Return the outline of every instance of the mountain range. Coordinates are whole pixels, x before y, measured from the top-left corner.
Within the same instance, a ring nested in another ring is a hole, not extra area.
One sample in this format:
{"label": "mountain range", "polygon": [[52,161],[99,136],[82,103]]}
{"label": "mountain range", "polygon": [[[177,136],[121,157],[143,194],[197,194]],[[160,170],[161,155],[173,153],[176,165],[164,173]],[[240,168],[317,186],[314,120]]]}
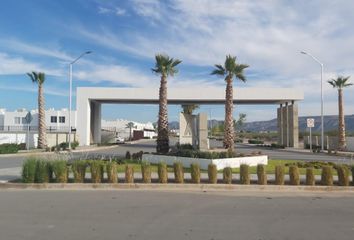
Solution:
{"label": "mountain range", "polygon": [[[241,128],[242,130],[247,131],[255,132],[266,131],[277,131],[277,118],[271,120],[263,121],[246,122]],[[300,116],[299,119],[299,132],[307,131],[307,125],[306,123],[308,118],[315,118],[315,126],[313,129],[314,132],[319,132],[320,128],[321,116]],[[324,121],[325,131],[330,131],[338,129],[338,115],[328,115],[324,117]],[[346,131],[349,132],[354,132],[354,115],[346,115],[345,117]],[[224,123],[223,121],[217,120],[208,120],[208,126],[216,126]],[[179,124],[177,121],[169,122],[170,129],[179,129]]]}

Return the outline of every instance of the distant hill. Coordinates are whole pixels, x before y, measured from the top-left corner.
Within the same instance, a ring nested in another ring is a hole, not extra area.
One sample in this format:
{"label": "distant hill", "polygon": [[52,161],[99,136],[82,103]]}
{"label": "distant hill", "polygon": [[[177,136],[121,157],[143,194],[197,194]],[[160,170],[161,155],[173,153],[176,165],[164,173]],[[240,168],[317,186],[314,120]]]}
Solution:
{"label": "distant hill", "polygon": [[[271,119],[273,120],[248,122],[243,125],[242,130],[254,132],[265,131],[277,131],[277,119]],[[299,131],[306,131],[307,126],[306,125],[306,118],[315,118],[315,128],[312,130],[319,133],[320,129],[321,116],[303,116],[299,118]],[[324,125],[326,131],[337,130],[338,128],[338,115],[329,115],[324,117]],[[354,115],[345,115],[346,131],[349,132],[354,132]],[[169,123],[170,129],[179,129],[179,122],[174,121]],[[212,124],[212,127],[223,123],[223,121],[213,120],[209,120],[208,125]]]}

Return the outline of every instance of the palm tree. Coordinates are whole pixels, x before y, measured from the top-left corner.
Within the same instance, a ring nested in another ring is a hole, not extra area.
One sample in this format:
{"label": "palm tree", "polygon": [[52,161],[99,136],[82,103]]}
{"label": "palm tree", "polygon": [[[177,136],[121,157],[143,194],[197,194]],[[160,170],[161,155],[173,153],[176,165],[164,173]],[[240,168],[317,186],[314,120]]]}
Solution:
{"label": "palm tree", "polygon": [[194,110],[198,109],[199,107],[199,105],[195,104],[192,104],[188,105],[182,105],[183,113],[186,114],[192,114]]}
{"label": "palm tree", "polygon": [[169,150],[168,122],[167,98],[167,76],[174,76],[178,71],[176,66],[182,62],[181,60],[170,58],[169,56],[162,54],[156,54],[155,57],[156,62],[155,63],[155,68],[152,68],[152,71],[156,73],[161,75],[159,94],[159,109],[158,122],[157,151],[159,153],[167,153]]}
{"label": "palm tree", "polygon": [[31,73],[27,73],[27,74],[31,79],[33,83],[38,84],[38,148],[44,149],[47,146],[46,141],[46,132],[45,111],[45,103],[43,89],[43,85],[45,81],[45,73],[39,72],[34,72],[34,71]]}
{"label": "palm tree", "polygon": [[130,122],[126,124],[126,128],[129,128],[129,138],[130,142],[132,138],[131,136],[132,130],[131,132],[132,128],[135,128],[135,124],[132,122]]}
{"label": "palm tree", "polygon": [[335,79],[332,79],[328,81],[329,84],[338,89],[338,107],[339,113],[338,118],[339,116],[338,125],[338,133],[339,133],[338,137],[339,142],[338,146],[339,150],[344,150],[346,149],[345,128],[344,112],[343,101],[343,88],[353,85],[352,83],[346,82],[349,80],[350,76],[346,77],[340,76]]}
{"label": "palm tree", "polygon": [[216,69],[213,70],[211,74],[220,76],[225,78],[226,83],[225,112],[225,127],[223,144],[225,148],[233,150],[234,146],[234,140],[233,117],[233,78],[235,77],[245,83],[246,79],[244,75],[243,70],[249,66],[245,64],[237,64],[235,56],[227,55],[225,61],[224,66],[217,64],[215,65]]}

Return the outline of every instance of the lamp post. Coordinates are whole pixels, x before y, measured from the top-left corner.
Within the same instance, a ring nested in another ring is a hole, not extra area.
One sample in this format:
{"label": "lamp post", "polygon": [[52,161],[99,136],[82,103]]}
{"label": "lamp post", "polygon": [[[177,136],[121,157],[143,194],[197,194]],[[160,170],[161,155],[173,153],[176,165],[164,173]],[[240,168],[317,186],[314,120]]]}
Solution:
{"label": "lamp post", "polygon": [[85,55],[92,53],[92,51],[87,51],[83,53],[69,64],[69,85],[70,83],[69,92],[69,119],[68,117],[69,125],[69,130],[68,145],[68,149],[71,150],[71,137],[72,129],[71,120],[72,102],[72,72],[73,64],[76,62]]}
{"label": "lamp post", "polygon": [[323,94],[323,70],[324,66],[322,62],[321,62],[315,57],[311,54],[307,52],[303,51],[301,51],[301,53],[309,56],[319,64],[320,64],[321,70],[321,105],[321,151],[324,151],[324,122],[323,109],[324,105]]}

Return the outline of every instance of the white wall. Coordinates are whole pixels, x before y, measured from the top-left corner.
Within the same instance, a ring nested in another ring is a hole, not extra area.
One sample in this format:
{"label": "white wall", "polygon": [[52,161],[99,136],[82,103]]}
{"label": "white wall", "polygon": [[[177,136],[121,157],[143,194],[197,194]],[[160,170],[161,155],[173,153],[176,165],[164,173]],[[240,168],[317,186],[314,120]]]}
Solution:
{"label": "white wall", "polygon": [[[59,110],[49,109],[45,111],[46,126],[49,127],[69,127],[69,122],[68,124],[69,116],[69,111],[65,109]],[[14,111],[13,112],[7,111],[0,112],[0,116],[4,117],[2,122],[0,119],[0,126],[16,126],[20,127],[23,126],[27,126],[27,124],[23,122],[22,123],[22,118],[26,117],[26,116],[28,112],[25,108],[20,110]],[[29,112],[31,112],[33,119],[30,125],[31,126],[38,126],[38,110],[32,110]],[[71,116],[71,123],[73,127],[76,127],[76,111],[72,111]],[[57,118],[57,123],[52,123],[51,120],[51,116],[56,116]],[[15,120],[16,116],[21,118],[21,123],[16,125]],[[61,116],[65,117],[65,122],[60,124],[59,120],[59,116]]]}

